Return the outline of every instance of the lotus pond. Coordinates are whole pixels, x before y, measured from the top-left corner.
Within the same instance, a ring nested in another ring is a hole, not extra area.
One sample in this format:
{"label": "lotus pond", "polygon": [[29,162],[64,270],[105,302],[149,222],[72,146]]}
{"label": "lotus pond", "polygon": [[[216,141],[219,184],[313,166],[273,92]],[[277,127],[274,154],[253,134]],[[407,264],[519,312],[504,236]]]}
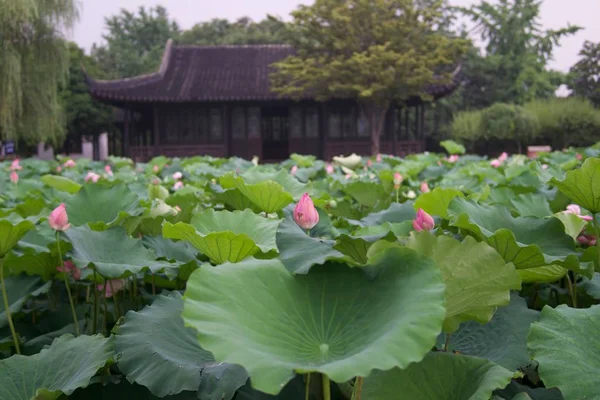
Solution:
{"label": "lotus pond", "polygon": [[62,160],[47,162],[31,159],[0,163],[0,400],[108,399],[293,400],[379,400],[600,399],[600,269],[597,237],[600,226],[600,147],[541,154],[534,160],[521,155],[503,155],[495,160],[469,155],[420,154],[406,157],[338,158],[331,164],[298,154],[279,164],[201,157],[174,159],[159,157],[141,165],[120,157],[102,162]]}

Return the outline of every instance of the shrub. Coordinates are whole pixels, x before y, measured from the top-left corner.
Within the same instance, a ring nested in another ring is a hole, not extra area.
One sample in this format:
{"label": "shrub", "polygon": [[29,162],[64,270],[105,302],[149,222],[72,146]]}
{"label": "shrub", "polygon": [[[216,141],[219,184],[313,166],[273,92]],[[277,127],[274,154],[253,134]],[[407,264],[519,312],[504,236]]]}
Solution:
{"label": "shrub", "polygon": [[519,106],[502,103],[497,103],[481,111],[480,130],[484,138],[489,139],[511,140],[517,143],[520,154],[523,143],[530,143],[539,133],[539,123],[536,115],[523,107]]}
{"label": "shrub", "polygon": [[481,111],[466,111],[456,114],[452,122],[451,129],[453,138],[460,141],[466,141],[472,143],[481,138],[480,122],[481,122]]}
{"label": "shrub", "polygon": [[600,110],[596,109],[589,101],[581,98],[571,97],[573,98],[557,98],[534,101],[526,104],[525,108],[537,116],[540,126],[540,133],[546,142],[556,149],[560,149],[569,146],[585,146],[594,143],[600,139]]}

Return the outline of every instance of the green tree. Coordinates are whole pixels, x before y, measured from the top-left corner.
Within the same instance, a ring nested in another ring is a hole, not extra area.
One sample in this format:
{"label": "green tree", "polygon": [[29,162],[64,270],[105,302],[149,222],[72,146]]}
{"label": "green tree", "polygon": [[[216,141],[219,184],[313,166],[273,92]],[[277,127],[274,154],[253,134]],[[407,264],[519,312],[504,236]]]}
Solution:
{"label": "green tree", "polygon": [[199,45],[251,44],[278,44],[289,43],[291,40],[288,24],[277,18],[270,15],[265,19],[256,23],[247,17],[240,18],[232,23],[225,19],[214,19],[210,21],[196,24],[191,29],[182,32],[178,40],[180,44]]}
{"label": "green tree", "polygon": [[557,73],[547,71],[546,66],[553,53],[554,47],[559,44],[561,38],[575,33],[582,28],[569,25],[565,28],[554,30],[541,30],[540,25],[540,10],[543,0],[502,0],[493,3],[484,0],[470,8],[457,8],[476,23],[475,29],[485,43],[486,56],[479,60],[486,76],[492,78],[485,86],[480,86],[479,91],[485,91],[493,102],[522,103],[541,97],[551,97],[559,83],[564,83],[564,77]]}
{"label": "green tree", "polygon": [[26,1],[0,0],[0,139],[22,140],[26,143],[33,144],[42,141],[57,143],[64,134],[64,122],[58,94],[59,86],[66,82],[69,64],[69,53],[67,43],[63,37],[63,31],[72,27],[78,16],[75,0],[32,0]]}
{"label": "green tree", "polygon": [[272,77],[275,90],[283,95],[300,98],[308,93],[320,100],[335,98],[345,98],[356,99],[369,122],[372,153],[379,153],[379,140],[386,114],[392,102],[402,102],[416,96],[426,97],[425,89],[429,84],[450,79],[449,74],[435,76],[440,67],[453,65],[464,50],[466,41],[449,36],[437,28],[444,15],[442,2],[422,4],[417,0],[316,0],[312,6],[301,6],[292,13],[294,20],[291,28],[296,32],[294,43],[298,50],[297,54],[275,64],[276,70]]}
{"label": "green tree", "polygon": [[103,70],[107,73],[109,78],[121,78],[135,76],[155,71],[160,64],[166,43],[171,38],[176,39],[181,32],[177,23],[171,20],[167,11],[164,7],[158,6],[154,8],[140,7],[137,13],[131,12],[123,9],[119,14],[105,19],[108,32],[104,37],[106,45],[94,45],[92,49],[92,56],[100,65]]}
{"label": "green tree", "polygon": [[580,59],[570,70],[572,81],[569,86],[573,91],[574,95],[588,98],[592,103],[598,107],[600,106],[600,43],[594,43],[587,40],[579,54]]}
{"label": "green tree", "polygon": [[67,139],[79,143],[78,139],[83,135],[89,135],[96,136],[109,129],[112,125],[113,116],[111,108],[98,102],[94,101],[89,93],[84,76],[81,70],[82,65],[90,75],[98,77],[104,76],[97,63],[89,56],[85,55],[84,50],[80,48],[74,43],[70,43],[69,48],[70,54],[69,81],[67,86],[61,91],[60,96],[65,112],[67,132]]}

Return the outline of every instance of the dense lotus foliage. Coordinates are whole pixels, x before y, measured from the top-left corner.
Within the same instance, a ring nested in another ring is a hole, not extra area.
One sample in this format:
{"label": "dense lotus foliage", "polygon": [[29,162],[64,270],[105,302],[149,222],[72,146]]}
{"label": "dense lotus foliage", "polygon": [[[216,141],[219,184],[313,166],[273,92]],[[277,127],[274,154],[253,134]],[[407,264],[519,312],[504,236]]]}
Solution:
{"label": "dense lotus foliage", "polygon": [[447,141],[448,155],[426,153],[404,157],[336,157],[331,164],[298,154],[279,164],[259,164],[259,160],[158,157],[144,164],[113,157],[106,162],[17,160],[0,163],[0,399],[187,399],[384,400],[591,399],[600,397],[600,273],[598,243],[600,220],[600,147],[540,154],[536,159],[504,154],[495,159],[463,154],[462,147]]}

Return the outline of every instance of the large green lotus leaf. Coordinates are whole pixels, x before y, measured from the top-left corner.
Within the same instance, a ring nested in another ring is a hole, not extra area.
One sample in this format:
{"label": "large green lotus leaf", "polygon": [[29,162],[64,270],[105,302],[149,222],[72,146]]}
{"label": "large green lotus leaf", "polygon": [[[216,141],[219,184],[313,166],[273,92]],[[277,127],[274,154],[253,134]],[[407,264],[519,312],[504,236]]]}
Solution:
{"label": "large green lotus leaf", "polygon": [[261,172],[256,169],[251,169],[241,174],[241,176],[247,184],[257,184],[267,180],[275,182],[279,184],[284,188],[286,192],[290,193],[295,200],[299,200],[302,195],[307,191],[307,185],[301,183],[294,177],[285,170],[282,169],[275,173],[271,172]]}
{"label": "large green lotus leaf", "polygon": [[519,383],[513,379],[507,387],[495,391],[491,400],[501,400],[499,399],[508,400],[564,400],[564,398],[558,389],[532,388]]}
{"label": "large green lotus leaf", "polygon": [[380,183],[370,182],[355,181],[344,186],[343,191],[349,195],[361,205],[371,208],[384,204],[385,205],[390,203],[391,196],[390,193],[385,191],[383,186]]}
{"label": "large green lotus leaf", "polygon": [[130,190],[127,186],[123,184],[110,187],[97,184],[95,185],[86,185],[76,194],[65,202],[67,212],[69,216],[69,222],[74,226],[81,226],[89,223],[98,229],[103,229],[134,213],[138,214],[138,196]]}
{"label": "large green lotus leaf", "polygon": [[443,218],[447,217],[448,206],[453,199],[457,197],[465,197],[461,191],[451,188],[444,188],[436,187],[430,192],[421,194],[416,201],[414,205],[415,209],[422,209],[431,215],[437,215]]}
{"label": "large green lotus leaf", "polygon": [[525,193],[512,198],[510,201],[512,206],[521,217],[529,217],[544,218],[553,214],[552,213],[547,199],[543,194]]}
{"label": "large green lotus leaf", "polygon": [[553,215],[553,216],[558,219],[562,222],[565,228],[565,232],[575,240],[578,239],[577,238],[585,227],[587,222],[575,214],[563,212],[559,212]]}
{"label": "large green lotus leaf", "polygon": [[261,250],[247,234],[236,234],[231,231],[211,233],[204,235],[198,232],[194,226],[181,222],[174,225],[165,221],[163,225],[163,236],[168,238],[188,241],[203,254],[210,258],[210,260],[217,264],[221,264],[227,262],[238,262],[257,253]]}
{"label": "large green lotus leaf", "polygon": [[380,225],[370,226],[365,226],[358,229],[355,233],[355,235],[360,236],[365,236],[386,235],[390,232],[397,236],[408,236],[414,229],[411,219],[400,223],[392,223],[386,222]]}
{"label": "large green lotus leaf", "polygon": [[363,389],[363,399],[368,400],[416,399],[420,400],[489,400],[494,390],[500,388],[504,388],[511,380],[513,373],[506,369],[486,359],[441,352],[429,353],[421,362],[409,365],[405,370],[396,368],[388,371],[376,371],[369,377],[365,379]]}
{"label": "large green lotus leaf", "polygon": [[215,201],[218,203],[222,203],[227,205],[232,208],[237,210],[241,210],[250,209],[254,211],[260,211],[257,206],[238,189],[236,188],[225,190],[221,189],[217,191],[213,187],[217,185],[212,185],[213,189],[215,192]]}
{"label": "large green lotus leaf", "polygon": [[400,223],[405,221],[414,219],[416,215],[416,212],[414,208],[414,204],[411,200],[401,204],[399,203],[393,203],[385,210],[369,214],[360,221],[354,221],[361,226],[370,226],[382,224],[386,222],[393,223]]}
{"label": "large green lotus leaf", "polygon": [[7,219],[0,219],[0,259],[5,257],[8,252],[17,244],[26,233],[35,227],[31,221],[27,220],[23,220],[15,224]]}
{"label": "large green lotus leaf", "polygon": [[332,240],[327,240],[309,237],[291,218],[286,218],[280,224],[276,234],[276,243],[279,250],[279,257],[281,261],[290,272],[300,274],[306,274],[313,265],[322,264],[330,260],[340,260],[344,259],[344,254],[333,248],[335,242]]}
{"label": "large green lotus leaf", "polygon": [[[239,390],[236,396],[236,400],[305,400],[305,381],[302,376],[297,376],[281,389],[278,395],[270,395],[253,389],[250,383],[248,383]],[[315,379],[319,379],[315,374],[311,379],[312,383]],[[316,396],[311,396],[309,400],[314,400]],[[316,384],[318,387],[319,383],[317,380]]]}
{"label": "large green lotus leaf", "polygon": [[[27,300],[33,296],[38,296],[42,294],[47,293],[51,285],[50,282],[44,283],[40,277],[30,276],[11,276],[9,277],[5,277],[5,285],[8,301],[10,311],[13,315],[19,312]],[[4,302],[0,302],[0,329],[8,325],[8,321],[6,312]]]}
{"label": "large green lotus leaf", "polygon": [[65,233],[73,246],[72,259],[80,266],[92,265],[104,278],[121,278],[133,275],[148,270],[154,273],[170,270],[176,268],[167,262],[156,261],[156,254],[143,246],[141,240],[131,238],[122,227],[116,227],[103,231],[93,231],[87,226],[69,228]]}
{"label": "large green lotus leaf", "polygon": [[30,248],[25,248],[24,251],[18,251],[14,250],[7,255],[4,260],[4,268],[6,268],[8,275],[18,275],[22,273],[33,276],[39,276],[45,281],[49,280],[57,272],[56,267],[59,265],[57,253],[48,251],[39,253]]}
{"label": "large green lotus leaf", "polygon": [[333,248],[350,257],[352,260],[361,265],[366,265],[368,261],[367,253],[372,244],[377,241],[382,239],[391,242],[395,242],[397,239],[393,233],[387,232],[379,235],[365,236],[360,237],[343,234],[336,238],[335,244]]}
{"label": "large green lotus leaf", "polygon": [[155,252],[158,257],[173,261],[184,263],[197,260],[196,257],[197,252],[189,243],[182,241],[175,242],[172,240],[159,236],[143,236],[142,242],[146,248],[151,249]]}
{"label": "large green lotus leaf", "polygon": [[66,177],[53,175],[43,175],[40,179],[44,184],[57,190],[73,194],[77,193],[80,190],[82,186],[76,182]]}
{"label": "large green lotus leaf", "polygon": [[518,269],[517,271],[521,278],[523,283],[550,283],[555,282],[559,280],[564,277],[568,270],[564,268],[559,265],[548,265],[550,266],[534,267],[536,268]]}
{"label": "large green lotus leaf", "polygon": [[600,300],[600,273],[594,272],[592,279],[583,278],[583,280],[578,286],[582,287],[590,296],[597,300]]}
{"label": "large green lotus leaf", "polygon": [[158,397],[152,394],[146,387],[128,382],[125,378],[118,382],[111,382],[105,378],[106,383],[98,383],[90,385],[86,388],[76,390],[73,394],[68,397],[68,400],[199,400],[198,395],[196,391],[185,391],[175,395],[162,397]]}
{"label": "large green lotus leaf", "polygon": [[586,309],[574,309],[563,304],[554,309],[548,306],[543,308],[539,322],[533,323],[527,339],[530,356],[539,363],[538,370],[540,376],[547,388],[558,387],[566,399],[593,399],[598,397],[598,371],[600,371],[600,338],[598,334],[600,321],[600,305],[594,305]]}
{"label": "large green lotus leaf", "polygon": [[440,145],[450,154],[465,154],[466,150],[464,145],[458,143],[452,140],[445,140],[440,142]]}
{"label": "large green lotus leaf", "polygon": [[266,253],[272,250],[277,250],[276,239],[275,239],[278,226],[281,220],[277,219],[270,219],[256,214],[250,210],[238,211],[215,211],[212,209],[208,209],[203,212],[194,216],[191,221],[191,225],[193,225],[199,233],[206,235],[215,232],[229,231],[238,234],[245,234],[250,237],[261,250]]}
{"label": "large green lotus leaf", "polygon": [[[222,383],[222,380],[210,379],[217,365],[211,353],[202,349],[199,345],[194,330],[185,326],[181,317],[183,302],[180,292],[172,292],[169,296],[159,295],[153,304],[138,312],[131,311],[126,314],[124,324],[119,327],[114,342],[116,352],[119,356],[118,361],[119,369],[126,375],[128,380],[147,387],[153,394],[159,397],[176,394],[185,391],[197,391],[203,381]],[[222,364],[225,373],[234,370],[242,371],[242,377],[231,388],[217,386],[215,392],[234,391],[246,382],[247,375],[241,366]],[[202,400],[222,400],[222,397],[203,397]]]}
{"label": "large green lotus leaf", "polygon": [[[487,359],[510,370],[516,370],[530,361],[527,352],[527,335],[529,331],[530,324],[539,318],[539,312],[528,308],[525,300],[513,293],[509,305],[498,309],[491,320],[485,324],[481,324],[474,321],[469,321],[460,325],[459,329],[450,336],[449,343],[449,350],[457,351],[463,354]],[[444,346],[444,335],[440,335],[438,342],[438,347]]]}
{"label": "large green lotus leaf", "polygon": [[338,382],[344,382],[355,376],[368,376],[373,369],[403,368],[422,359],[435,342],[444,318],[444,286],[438,269],[432,261],[407,248],[392,248],[378,254],[369,265],[379,274],[373,278],[367,277],[362,269],[334,263],[311,269],[308,275],[293,275],[277,260],[251,260],[216,268],[200,268],[190,276],[184,300],[183,318],[186,324],[199,330],[198,338],[203,348],[212,351],[218,361],[242,365],[248,371],[254,388],[269,394],[276,394],[296,373],[321,372]]}
{"label": "large green lotus leaf", "polygon": [[267,213],[273,213],[279,211],[292,202],[293,202],[293,197],[278,183],[271,181],[265,181],[254,184],[249,184],[241,183],[238,187],[241,193],[245,196],[261,210]]}
{"label": "large green lotus leaf", "polygon": [[600,174],[600,158],[587,158],[580,169],[568,171],[564,180],[560,181],[555,178],[551,179],[551,183],[576,203],[593,213],[600,213],[600,180],[596,174]]}
{"label": "large green lotus leaf", "polygon": [[91,380],[98,370],[106,364],[113,356],[113,351],[108,339],[100,335],[74,337],[70,335],[64,335],[54,341],[50,347],[33,356],[24,356],[16,355],[8,359],[0,361],[0,398],[4,399],[25,400],[55,400],[64,394],[69,395],[79,388],[88,386]]}
{"label": "large green lotus leaf", "polygon": [[558,264],[574,269],[580,266],[579,260],[575,251],[575,245],[573,239],[567,234],[561,221],[555,218],[539,219],[528,217],[512,217],[508,208],[502,205],[486,206],[479,205],[471,201],[459,198],[452,201],[449,207],[449,212],[452,225],[472,232],[479,238],[484,239],[504,257],[505,261],[513,263],[516,268],[531,268],[554,264]]}
{"label": "large green lotus leaf", "polygon": [[510,300],[510,290],[521,289],[521,280],[513,265],[505,262],[499,254],[484,242],[478,242],[471,237],[467,237],[461,242],[446,236],[437,237],[426,231],[411,237],[407,245],[420,253],[432,258],[441,270],[446,287],[446,317],[443,328],[445,332],[452,332],[456,330],[461,322],[471,320],[486,323],[491,319],[497,307],[507,305]]}

